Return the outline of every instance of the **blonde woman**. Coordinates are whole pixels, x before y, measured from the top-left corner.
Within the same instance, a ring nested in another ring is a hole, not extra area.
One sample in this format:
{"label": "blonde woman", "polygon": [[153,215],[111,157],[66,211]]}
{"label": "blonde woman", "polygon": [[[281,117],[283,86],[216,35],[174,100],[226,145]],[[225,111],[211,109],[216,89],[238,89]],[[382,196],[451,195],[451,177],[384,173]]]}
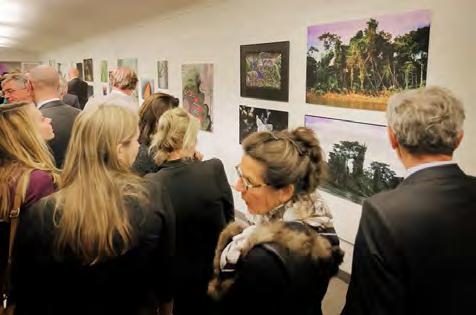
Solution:
{"label": "blonde woman", "polygon": [[20,224],[17,242],[13,280],[16,290],[17,314],[146,314],[155,312],[156,301],[161,302],[161,314],[169,314],[171,295],[169,288],[170,260],[174,244],[173,215],[162,187],[149,187],[129,170],[138,152],[138,116],[131,111],[119,106],[98,105],[94,108],[82,112],[75,121],[62,176],[62,184],[59,191],[38,203]]}
{"label": "blonde woman", "polygon": [[45,141],[54,137],[50,121],[44,118],[37,108],[32,104],[24,102],[0,105],[0,288],[3,288],[5,278],[7,257],[9,249],[10,212],[13,206],[13,198],[18,192],[21,198],[20,213],[22,217],[37,200],[54,192],[55,184],[58,180],[58,175],[47,147]]}
{"label": "blonde woman", "polygon": [[166,186],[170,194],[176,217],[176,239],[175,276],[174,315],[189,314],[211,314],[211,302],[206,294],[208,281],[212,274],[212,261],[215,247],[219,234],[226,224],[234,218],[234,210],[232,194],[222,163],[217,159],[202,161],[193,160],[196,145],[199,126],[199,121],[190,115],[182,108],[177,108],[166,111],[161,117],[158,124],[157,131],[152,140],[152,149],[156,152],[155,161],[161,168],[157,173],[146,175],[157,187]]}

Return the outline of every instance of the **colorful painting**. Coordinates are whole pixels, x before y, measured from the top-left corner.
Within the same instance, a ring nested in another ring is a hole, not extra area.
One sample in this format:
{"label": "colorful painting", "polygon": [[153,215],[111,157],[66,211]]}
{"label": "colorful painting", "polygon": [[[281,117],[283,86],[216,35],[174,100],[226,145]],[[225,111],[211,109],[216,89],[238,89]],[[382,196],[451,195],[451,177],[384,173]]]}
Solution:
{"label": "colorful painting", "polygon": [[81,80],[85,80],[84,79],[83,64],[81,63],[76,63],[76,67],[79,73],[79,77]]}
{"label": "colorful painting", "polygon": [[84,68],[84,80],[89,82],[93,82],[94,81],[93,72],[93,60],[91,59],[85,59],[83,60]]}
{"label": "colorful painting", "polygon": [[29,73],[32,69],[40,65],[40,63],[35,63],[31,62],[33,63],[21,63],[21,72],[25,73]]}
{"label": "colorful painting", "polygon": [[322,117],[305,115],[305,126],[314,130],[324,151],[328,167],[327,181],[323,184],[322,189],[332,194],[360,205],[364,199],[384,190],[392,189],[400,183],[404,175],[405,171],[392,148],[388,139],[386,126]]}
{"label": "colorful painting", "polygon": [[407,13],[374,17],[367,19],[325,24],[308,27],[306,90],[306,103],[361,109],[385,111],[387,101],[390,95],[405,89],[411,89],[426,86],[431,11],[423,10]]}
{"label": "colorful painting", "polygon": [[57,68],[56,68],[58,72],[59,75],[64,77],[62,66],[62,63],[57,63]]}
{"label": "colorful painting", "polygon": [[186,65],[182,65],[182,80],[183,102],[184,108],[200,120],[201,130],[213,132],[213,64],[188,64]]}
{"label": "colorful painting", "polygon": [[0,61],[0,75],[2,75],[5,73],[7,73],[20,72],[22,67],[20,62],[16,62]]}
{"label": "colorful painting", "polygon": [[118,67],[126,67],[131,69],[137,74],[138,74],[137,69],[138,71],[138,63],[137,58],[126,58],[122,59],[118,59],[117,64]]}
{"label": "colorful painting", "polygon": [[106,60],[102,60],[101,63],[101,82],[106,83],[108,82],[108,67],[107,62]]}
{"label": "colorful painting", "polygon": [[152,79],[142,79],[141,82],[141,91],[142,99],[144,100],[148,97],[153,93],[154,93],[154,80]]}
{"label": "colorful painting", "polygon": [[242,45],[240,48],[241,74],[240,72],[241,88],[241,97],[250,97],[273,100],[288,101],[288,90],[289,46],[289,42],[277,42],[251,45]]}
{"label": "colorful painting", "polygon": [[240,116],[240,129],[239,140],[240,144],[245,137],[251,133],[259,131],[263,131],[284,130],[288,128],[288,112],[252,107],[241,105],[239,107]]}
{"label": "colorful painting", "polygon": [[161,89],[168,89],[168,61],[164,60],[165,61],[159,61],[157,62],[158,76],[158,88]]}
{"label": "colorful painting", "polygon": [[92,85],[88,85],[87,91],[88,95],[88,98],[94,97],[94,86]]}

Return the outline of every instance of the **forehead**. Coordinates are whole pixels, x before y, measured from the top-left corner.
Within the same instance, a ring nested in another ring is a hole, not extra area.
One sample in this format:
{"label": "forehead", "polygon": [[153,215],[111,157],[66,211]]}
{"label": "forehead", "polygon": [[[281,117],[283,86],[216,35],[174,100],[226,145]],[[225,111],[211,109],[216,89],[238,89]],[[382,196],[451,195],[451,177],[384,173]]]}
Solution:
{"label": "forehead", "polygon": [[14,88],[14,89],[23,87],[23,85],[20,81],[11,79],[13,80],[6,81],[2,83],[2,87],[3,89]]}
{"label": "forehead", "polygon": [[263,176],[265,172],[266,168],[264,164],[260,162],[246,154],[244,154],[241,160],[240,167],[244,176],[256,182],[263,182]]}

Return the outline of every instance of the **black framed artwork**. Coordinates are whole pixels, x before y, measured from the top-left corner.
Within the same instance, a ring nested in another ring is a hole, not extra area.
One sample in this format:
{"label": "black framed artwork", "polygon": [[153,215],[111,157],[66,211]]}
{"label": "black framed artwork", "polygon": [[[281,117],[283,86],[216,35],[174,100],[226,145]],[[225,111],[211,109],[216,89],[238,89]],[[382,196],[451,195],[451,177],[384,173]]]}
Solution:
{"label": "black framed artwork", "polygon": [[289,73],[289,51],[290,41],[267,43],[240,46],[240,70],[241,96],[262,99],[280,101],[288,101]]}

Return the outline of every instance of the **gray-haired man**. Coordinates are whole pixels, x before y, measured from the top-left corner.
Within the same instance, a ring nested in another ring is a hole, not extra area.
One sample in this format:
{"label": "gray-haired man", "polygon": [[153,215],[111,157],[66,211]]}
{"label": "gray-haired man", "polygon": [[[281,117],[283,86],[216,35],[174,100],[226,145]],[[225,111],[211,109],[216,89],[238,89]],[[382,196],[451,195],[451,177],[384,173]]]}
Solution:
{"label": "gray-haired man", "polygon": [[364,202],[362,216],[355,244],[352,272],[344,314],[466,314],[473,309],[476,301],[476,277],[473,271],[476,261],[476,178],[466,175],[452,159],[453,152],[461,142],[463,135],[464,110],[462,104],[448,90],[437,87],[428,88],[406,92],[391,98],[387,110],[388,128],[391,145],[407,170],[407,175],[402,184],[393,190],[377,194]]}

